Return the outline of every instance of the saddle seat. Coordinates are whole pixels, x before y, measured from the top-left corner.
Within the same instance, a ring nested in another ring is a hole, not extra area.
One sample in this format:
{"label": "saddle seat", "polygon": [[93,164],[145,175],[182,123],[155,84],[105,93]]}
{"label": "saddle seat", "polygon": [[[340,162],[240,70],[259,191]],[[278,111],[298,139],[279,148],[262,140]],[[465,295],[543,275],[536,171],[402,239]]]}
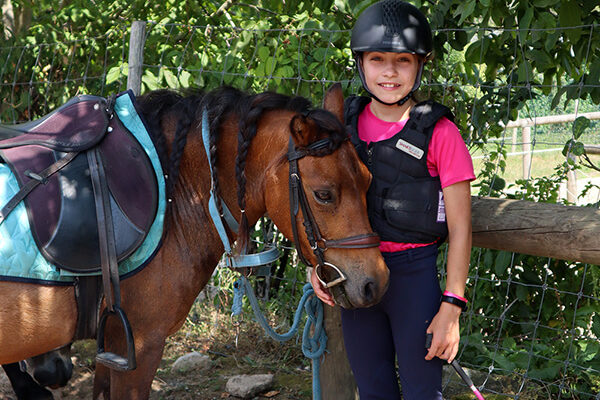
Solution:
{"label": "saddle seat", "polygon": [[[101,97],[89,95],[82,95],[73,98],[63,105],[40,119],[20,124],[10,125],[0,125],[0,135],[1,147],[9,147],[27,145],[40,145],[54,150],[67,152],[84,150],[99,142],[105,133],[108,122],[106,112],[102,112],[101,107],[106,108],[106,100]],[[91,112],[90,107],[96,112]]]}
{"label": "saddle seat", "polygon": [[[101,249],[98,224],[103,223],[103,216],[98,222],[98,184],[93,182],[91,169],[100,166],[102,183],[108,187],[109,196],[103,200],[108,204],[109,214],[105,221],[112,221],[118,262],[125,259],[139,247],[145,238],[156,216],[158,201],[158,188],[155,173],[148,155],[132,133],[122,124],[117,115],[112,113],[110,102],[101,97],[85,95],[75,97],[51,113],[38,120],[16,125],[0,125],[0,162],[6,162],[22,188],[34,179],[40,181],[24,199],[32,235],[42,255],[50,262],[60,268],[77,273],[95,273],[101,270]],[[42,171],[66,158],[73,158],[56,172],[45,178]]]}

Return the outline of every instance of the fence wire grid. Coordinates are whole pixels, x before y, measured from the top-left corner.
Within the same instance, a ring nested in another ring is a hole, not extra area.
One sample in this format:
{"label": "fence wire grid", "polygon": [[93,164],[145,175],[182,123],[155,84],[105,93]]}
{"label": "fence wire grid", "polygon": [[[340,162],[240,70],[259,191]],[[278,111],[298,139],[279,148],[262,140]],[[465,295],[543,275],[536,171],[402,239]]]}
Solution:
{"label": "fence wire grid", "polygon": [[[558,398],[600,400],[600,269],[595,265],[479,248],[473,248],[468,285],[469,309],[461,318],[462,334],[459,362],[469,368],[475,382],[482,392],[512,399],[551,399]],[[348,48],[349,31],[310,29],[242,29],[218,26],[193,26],[181,24],[160,24],[148,20],[145,31],[141,80],[142,92],[162,88],[197,87],[211,89],[221,85],[230,85],[253,92],[271,90],[308,97],[317,105],[330,83],[341,82],[347,94],[360,93],[361,89]],[[79,41],[0,47],[0,89],[3,101],[0,113],[2,123],[19,123],[40,117],[78,94],[87,93],[105,96],[126,89],[129,70],[129,27],[117,27],[105,34]],[[458,109],[457,122],[468,128],[468,121],[494,109],[507,122],[511,116],[510,95],[502,108],[481,101],[457,107],[459,90],[485,94],[507,91],[530,97],[527,107],[520,110],[520,118],[533,118],[554,113],[576,113],[600,111],[600,107],[589,101],[551,109],[552,96],[562,90],[584,91],[600,85],[579,83],[540,85],[526,68],[523,72],[528,78],[525,84],[512,82],[516,74],[500,75],[491,86],[475,73],[471,84],[462,80],[435,82],[427,69],[421,91],[423,96],[434,94],[437,100]],[[535,185],[550,173],[547,164],[560,164],[567,159],[559,152],[554,152],[555,158],[533,157],[531,170],[541,169],[540,175],[534,172],[521,186],[515,183],[522,176],[508,177],[501,175],[511,161],[507,153],[524,145],[523,140],[514,141],[510,130],[500,124],[498,137],[481,144],[481,127],[463,129],[463,135],[473,154],[476,168],[492,167],[497,172],[493,177],[515,184],[513,194],[527,198],[525,187]],[[288,242],[270,232],[271,241],[277,239],[285,258],[284,267],[272,267],[273,274],[263,279],[261,298],[289,311],[295,306],[289,299],[299,299],[306,276],[302,267],[296,269],[297,259]],[[528,152],[563,146],[573,134],[566,123],[557,127],[533,126]],[[467,27],[483,48],[491,33],[512,29]],[[512,52],[515,59],[514,71],[519,70],[518,61],[529,57],[529,49],[517,40]],[[456,50],[454,56],[441,61],[440,66],[461,75],[456,58],[462,53]],[[231,277],[217,274],[212,282],[223,291],[231,292]],[[599,33],[599,25],[562,28],[579,29],[591,39]],[[598,144],[597,125],[593,121],[584,141]],[[481,195],[496,194],[494,180],[490,184],[477,186]],[[451,376],[444,379],[445,396],[452,396]],[[590,186],[599,175],[596,171],[584,170]],[[445,252],[439,258],[440,274],[443,280]],[[555,30],[530,30],[530,34],[552,34]],[[582,70],[591,69],[587,59],[590,49],[589,45]],[[553,94],[540,97],[539,92],[546,89]],[[451,36],[456,30],[437,31]]]}

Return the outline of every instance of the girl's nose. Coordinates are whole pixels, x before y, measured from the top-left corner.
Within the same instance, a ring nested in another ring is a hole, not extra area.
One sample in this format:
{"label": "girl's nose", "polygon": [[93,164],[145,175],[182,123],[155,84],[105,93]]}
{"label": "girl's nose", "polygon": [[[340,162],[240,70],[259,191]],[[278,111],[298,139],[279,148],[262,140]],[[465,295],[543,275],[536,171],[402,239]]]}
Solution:
{"label": "girl's nose", "polygon": [[383,70],[383,75],[387,77],[392,77],[397,75],[397,72],[395,68],[394,67],[393,63],[386,63]]}

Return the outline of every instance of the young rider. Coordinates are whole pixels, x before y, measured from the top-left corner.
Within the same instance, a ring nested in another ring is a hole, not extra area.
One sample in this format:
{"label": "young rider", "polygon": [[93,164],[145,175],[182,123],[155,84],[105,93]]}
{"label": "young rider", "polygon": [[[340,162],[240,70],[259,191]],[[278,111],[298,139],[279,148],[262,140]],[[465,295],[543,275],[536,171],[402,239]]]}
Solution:
{"label": "young rider", "polygon": [[[341,310],[345,345],[362,400],[377,399],[400,399],[397,376],[399,376],[404,400],[441,400],[442,360],[452,361],[457,354],[459,342],[459,316],[466,303],[464,296],[471,249],[471,212],[470,181],[475,178],[471,158],[448,108],[432,101],[417,102],[413,96],[419,86],[424,64],[430,58],[432,50],[432,33],[427,19],[416,7],[398,0],[383,0],[368,7],[359,17],[352,31],[351,46],[362,83],[369,97],[350,97],[345,103],[345,114],[347,127],[359,155],[370,171],[373,179],[367,197],[369,216],[373,228],[381,237],[380,249],[390,271],[390,282],[388,290],[378,305],[364,309]],[[436,265],[438,246],[447,238],[448,244],[445,291],[441,292]],[[313,273],[311,279],[315,292],[325,302],[333,306],[333,300],[329,292],[321,286]],[[434,335],[429,351],[425,350],[426,332]]]}

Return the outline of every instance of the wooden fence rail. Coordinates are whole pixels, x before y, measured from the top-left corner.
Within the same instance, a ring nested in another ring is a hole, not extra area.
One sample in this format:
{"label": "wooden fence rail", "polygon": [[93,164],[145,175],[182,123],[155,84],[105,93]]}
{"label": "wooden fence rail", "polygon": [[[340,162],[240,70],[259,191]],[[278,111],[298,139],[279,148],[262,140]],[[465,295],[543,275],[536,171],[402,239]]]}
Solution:
{"label": "wooden fence rail", "polygon": [[[600,265],[600,210],[586,207],[567,206],[518,200],[478,197],[472,197],[473,246],[507,251]],[[339,307],[333,308],[325,305],[325,327],[328,337],[327,353],[321,367],[322,399],[359,399],[344,349]],[[344,397],[339,397],[338,393],[344,393]]]}

